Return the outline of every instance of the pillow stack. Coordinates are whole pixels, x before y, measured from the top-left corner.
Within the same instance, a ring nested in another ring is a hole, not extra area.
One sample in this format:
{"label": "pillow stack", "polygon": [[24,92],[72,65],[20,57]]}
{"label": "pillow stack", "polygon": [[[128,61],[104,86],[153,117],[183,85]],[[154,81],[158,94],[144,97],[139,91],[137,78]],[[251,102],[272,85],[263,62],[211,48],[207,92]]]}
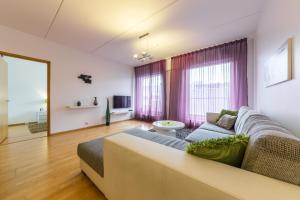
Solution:
{"label": "pillow stack", "polygon": [[221,112],[219,117],[216,123],[217,126],[218,124],[218,126],[226,129],[229,130],[233,128],[237,118],[238,111],[234,111],[228,110],[223,109]]}

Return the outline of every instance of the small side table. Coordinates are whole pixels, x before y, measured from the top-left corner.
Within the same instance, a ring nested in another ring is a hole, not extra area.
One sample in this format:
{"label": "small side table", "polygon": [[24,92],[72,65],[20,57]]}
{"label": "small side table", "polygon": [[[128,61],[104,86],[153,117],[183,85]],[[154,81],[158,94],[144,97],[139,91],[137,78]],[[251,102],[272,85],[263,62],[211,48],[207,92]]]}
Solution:
{"label": "small side table", "polygon": [[163,120],[159,121],[156,121],[151,124],[154,126],[154,129],[161,133],[167,134],[171,134],[169,135],[176,133],[176,130],[183,129],[185,126],[185,124],[181,122],[177,121],[169,120]]}

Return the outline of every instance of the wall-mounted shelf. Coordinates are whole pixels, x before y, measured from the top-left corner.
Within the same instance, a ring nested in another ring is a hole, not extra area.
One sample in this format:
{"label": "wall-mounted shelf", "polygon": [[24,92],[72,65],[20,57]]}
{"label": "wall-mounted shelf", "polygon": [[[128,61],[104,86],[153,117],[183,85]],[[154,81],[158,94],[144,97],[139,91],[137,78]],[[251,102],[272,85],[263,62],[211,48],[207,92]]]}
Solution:
{"label": "wall-mounted shelf", "polygon": [[87,109],[94,108],[98,108],[101,106],[97,105],[98,106],[90,105],[84,105],[82,106],[66,106],[66,108],[71,109]]}

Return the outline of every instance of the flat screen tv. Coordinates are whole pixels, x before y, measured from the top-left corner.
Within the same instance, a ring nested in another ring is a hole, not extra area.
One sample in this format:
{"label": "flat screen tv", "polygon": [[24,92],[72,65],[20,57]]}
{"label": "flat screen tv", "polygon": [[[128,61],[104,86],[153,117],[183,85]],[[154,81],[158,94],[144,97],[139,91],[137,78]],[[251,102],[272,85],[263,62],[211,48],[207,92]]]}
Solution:
{"label": "flat screen tv", "polygon": [[131,108],[131,96],[113,96],[113,107],[114,109],[123,108]]}

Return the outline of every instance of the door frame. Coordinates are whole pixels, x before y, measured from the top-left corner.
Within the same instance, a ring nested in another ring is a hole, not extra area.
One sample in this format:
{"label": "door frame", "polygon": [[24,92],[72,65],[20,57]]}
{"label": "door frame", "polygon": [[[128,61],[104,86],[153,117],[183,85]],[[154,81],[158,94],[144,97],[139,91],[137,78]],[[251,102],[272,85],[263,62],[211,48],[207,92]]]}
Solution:
{"label": "door frame", "polygon": [[3,51],[0,51],[0,55],[12,57],[26,60],[38,62],[47,64],[47,126],[48,124],[47,136],[50,136],[51,132],[51,105],[50,107],[51,98],[50,93],[51,95],[51,84],[50,86],[51,80],[51,62],[47,60],[37,58],[26,56],[21,55],[7,52]]}

